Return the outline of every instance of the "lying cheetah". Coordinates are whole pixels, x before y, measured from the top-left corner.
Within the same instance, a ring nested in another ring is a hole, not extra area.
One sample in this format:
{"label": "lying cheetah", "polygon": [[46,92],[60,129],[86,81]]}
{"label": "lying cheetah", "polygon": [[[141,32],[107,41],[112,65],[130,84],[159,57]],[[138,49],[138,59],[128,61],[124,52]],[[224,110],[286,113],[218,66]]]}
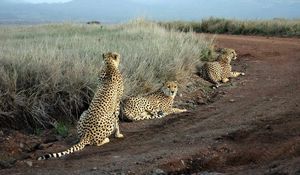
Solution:
{"label": "lying cheetah", "polygon": [[166,81],[160,89],[146,96],[131,97],[124,101],[122,105],[122,114],[125,118],[126,119],[135,121],[140,120],[150,119],[161,118],[169,114],[185,112],[186,111],[185,109],[181,109],[173,108],[172,106],[178,89],[177,86],[177,82],[175,81]]}
{"label": "lying cheetah", "polygon": [[229,78],[237,77],[240,75],[245,75],[245,73],[241,72],[232,72],[232,68],[230,64],[232,59],[233,60],[237,59],[237,55],[235,51],[235,50],[227,48],[222,48],[220,51],[220,55],[218,56],[217,61],[211,62],[207,62],[201,67],[200,72],[204,79],[210,81],[215,84],[215,88],[220,86],[219,82],[225,83],[229,81]]}
{"label": "lying cheetah", "polygon": [[87,111],[83,112],[78,123],[77,127],[80,140],[79,143],[73,146],[67,150],[62,152],[56,153],[52,153],[39,157],[38,160],[42,160],[47,159],[54,157],[60,157],[78,151],[82,150],[86,145],[95,145],[100,146],[104,144],[109,142],[109,136],[115,132],[115,137],[120,138],[124,136],[120,133],[118,121],[119,123],[118,113],[119,115],[119,105],[121,97],[123,93],[123,82],[121,74],[118,68],[120,60],[120,54],[110,52],[102,55],[105,63],[105,67],[101,75],[101,81],[97,91]]}

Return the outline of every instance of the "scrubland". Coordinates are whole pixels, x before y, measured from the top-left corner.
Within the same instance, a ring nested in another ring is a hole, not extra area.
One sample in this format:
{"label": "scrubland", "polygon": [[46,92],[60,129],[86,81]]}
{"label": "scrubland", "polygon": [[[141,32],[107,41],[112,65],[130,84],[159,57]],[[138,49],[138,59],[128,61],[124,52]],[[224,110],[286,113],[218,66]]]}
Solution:
{"label": "scrubland", "polygon": [[159,87],[164,80],[178,80],[184,86],[186,78],[193,74],[195,66],[210,57],[210,49],[213,41],[190,32],[180,32],[173,30],[168,30],[155,23],[138,19],[125,24],[103,26],[99,25],[76,24],[72,23],[17,26],[0,26],[0,126],[9,128],[33,130],[54,126],[58,123],[75,123],[83,110],[87,109],[98,83],[97,76],[102,67],[102,53],[113,51],[120,53],[122,58],[120,67],[125,81],[125,90],[124,97],[149,92]]}

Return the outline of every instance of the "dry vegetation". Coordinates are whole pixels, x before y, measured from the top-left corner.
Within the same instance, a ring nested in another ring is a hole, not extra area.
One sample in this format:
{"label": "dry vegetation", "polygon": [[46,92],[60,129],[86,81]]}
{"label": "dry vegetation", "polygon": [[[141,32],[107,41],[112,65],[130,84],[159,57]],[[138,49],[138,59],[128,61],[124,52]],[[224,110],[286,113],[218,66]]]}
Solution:
{"label": "dry vegetation", "polygon": [[127,24],[108,26],[77,24],[56,24],[29,26],[0,26],[0,127],[5,127],[23,129],[33,129],[52,126],[56,122],[74,123],[83,110],[87,108],[98,82],[97,75],[102,65],[102,52],[115,51],[120,53],[122,57],[121,69],[125,80],[125,96],[150,91],[159,86],[161,82],[167,79],[176,79],[183,83],[184,78],[190,76],[196,64],[207,58],[211,42],[190,32],[182,33],[167,30],[153,23],[140,20],[136,20]]}
{"label": "dry vegetation", "polygon": [[203,20],[200,22],[190,22],[180,21],[160,23],[163,27],[164,26],[169,29],[173,29],[186,32],[191,30],[195,32],[202,33],[210,33],[225,34],[248,35],[258,35],[269,36],[292,37],[300,37],[300,20],[275,19],[271,20],[245,20],[247,21],[234,20],[219,18],[209,18]]}

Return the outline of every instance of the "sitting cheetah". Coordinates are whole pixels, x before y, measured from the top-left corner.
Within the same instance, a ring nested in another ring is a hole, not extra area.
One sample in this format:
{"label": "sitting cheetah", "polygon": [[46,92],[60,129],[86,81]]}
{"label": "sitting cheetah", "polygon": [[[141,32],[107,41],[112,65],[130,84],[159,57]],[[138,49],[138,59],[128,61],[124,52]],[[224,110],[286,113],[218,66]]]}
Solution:
{"label": "sitting cheetah", "polygon": [[67,150],[62,152],[56,153],[52,153],[39,157],[38,160],[48,159],[52,157],[59,157],[78,151],[82,150],[86,145],[95,145],[100,146],[104,144],[109,142],[109,136],[115,132],[115,137],[120,138],[124,136],[120,133],[118,121],[119,123],[118,113],[119,115],[119,105],[121,97],[123,93],[123,82],[121,74],[118,67],[120,60],[120,54],[110,52],[102,55],[105,63],[104,71],[103,69],[102,73],[101,82],[95,95],[87,111],[84,111],[80,118],[79,122],[77,127],[80,140],[79,143],[73,146]]}
{"label": "sitting cheetah", "polygon": [[237,77],[240,75],[245,75],[245,73],[241,72],[232,72],[232,68],[230,64],[232,59],[233,60],[237,59],[237,55],[235,51],[232,49],[226,48],[222,48],[220,51],[220,55],[218,56],[217,61],[211,62],[207,62],[201,67],[200,72],[204,79],[210,81],[215,84],[215,88],[220,86],[219,82],[221,81],[224,83],[228,82],[230,78]]}
{"label": "sitting cheetah", "polygon": [[124,101],[121,111],[125,118],[132,121],[133,119],[134,121],[141,120],[150,119],[161,118],[169,114],[185,112],[186,111],[185,109],[181,109],[173,108],[172,106],[178,89],[177,86],[177,82],[175,81],[166,81],[160,89],[148,95],[144,96],[132,97],[125,100]]}

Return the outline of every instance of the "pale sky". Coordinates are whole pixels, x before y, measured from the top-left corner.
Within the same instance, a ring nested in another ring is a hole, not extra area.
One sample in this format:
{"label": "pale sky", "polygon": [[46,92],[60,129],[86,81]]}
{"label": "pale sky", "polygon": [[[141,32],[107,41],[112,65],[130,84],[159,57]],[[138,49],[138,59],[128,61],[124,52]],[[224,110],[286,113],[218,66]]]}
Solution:
{"label": "pale sky", "polygon": [[[73,0],[5,0],[4,1],[17,2],[21,2],[36,3],[34,4],[41,3],[60,3],[69,2]],[[288,4],[299,3],[300,1],[300,0],[261,0],[262,3],[275,3],[284,2]],[[162,2],[165,0],[131,0],[129,1],[138,2],[144,4],[153,4]],[[240,3],[246,2],[250,2],[253,0],[240,0]],[[227,0],[229,1],[231,0]],[[87,1],[88,3],[88,0]],[[254,2],[255,4],[255,1]]]}
{"label": "pale sky", "polygon": [[[71,20],[86,20],[95,19],[105,21],[122,21],[142,16],[150,19],[159,20],[198,20],[212,16],[217,17],[239,19],[266,19],[279,18],[300,19],[300,0],[74,0],[73,4],[70,0],[0,0],[0,19],[3,18],[33,19],[50,20],[54,19]],[[8,6],[11,8],[6,8],[8,5],[1,7],[1,2],[8,2],[21,3]],[[50,3],[39,6],[40,5],[23,5],[24,2],[33,4],[46,3]],[[65,3],[66,4],[51,4],[51,3]],[[115,5],[115,8],[107,8]]]}
{"label": "pale sky", "polygon": [[[33,3],[35,4],[42,3],[53,3],[64,2],[68,2],[72,0],[22,0],[20,1]],[[16,2],[17,0],[14,1]]]}

